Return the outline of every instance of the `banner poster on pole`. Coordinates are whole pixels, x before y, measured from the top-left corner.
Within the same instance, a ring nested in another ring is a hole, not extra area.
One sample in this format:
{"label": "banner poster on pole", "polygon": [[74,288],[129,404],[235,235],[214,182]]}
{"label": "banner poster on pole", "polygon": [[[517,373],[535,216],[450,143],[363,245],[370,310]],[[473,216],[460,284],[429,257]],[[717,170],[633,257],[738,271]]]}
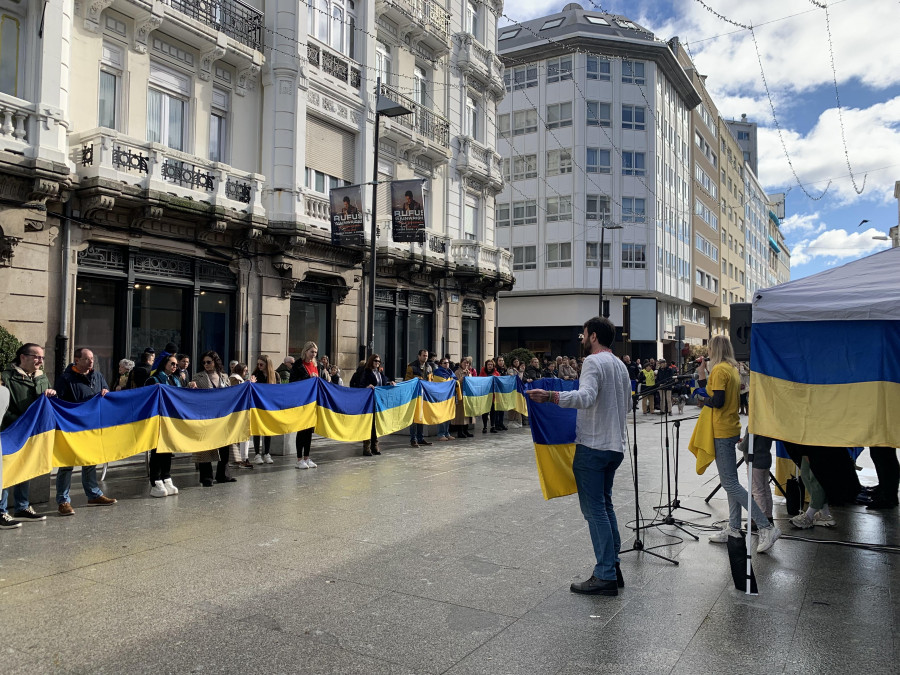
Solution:
{"label": "banner poster on pole", "polygon": [[354,185],[330,189],[330,215],[332,226],[332,244],[336,246],[365,245],[363,213],[362,208],[362,185]]}
{"label": "banner poster on pole", "polygon": [[425,207],[423,187],[426,181],[422,178],[413,180],[397,181],[391,181],[392,241],[397,242],[408,242],[425,243]]}

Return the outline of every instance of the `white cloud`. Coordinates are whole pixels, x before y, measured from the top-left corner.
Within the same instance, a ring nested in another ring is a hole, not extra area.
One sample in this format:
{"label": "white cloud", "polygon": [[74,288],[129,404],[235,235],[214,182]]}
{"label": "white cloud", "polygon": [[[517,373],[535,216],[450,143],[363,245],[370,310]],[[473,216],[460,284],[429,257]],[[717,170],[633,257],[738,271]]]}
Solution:
{"label": "white cloud", "polygon": [[793,214],[785,219],[781,223],[781,230],[783,234],[797,236],[809,236],[823,232],[827,228],[826,224],[820,221],[820,214],[817,212],[810,214]]}
{"label": "white cloud", "polygon": [[883,237],[887,234],[872,228],[860,232],[854,231],[848,232],[843,229],[827,230],[811,239],[804,240],[794,245],[791,251],[791,261],[792,267],[803,265],[815,258],[822,258],[826,260],[826,264],[831,264],[836,261],[851,258],[855,259],[890,246],[889,242],[874,239],[874,237]]}

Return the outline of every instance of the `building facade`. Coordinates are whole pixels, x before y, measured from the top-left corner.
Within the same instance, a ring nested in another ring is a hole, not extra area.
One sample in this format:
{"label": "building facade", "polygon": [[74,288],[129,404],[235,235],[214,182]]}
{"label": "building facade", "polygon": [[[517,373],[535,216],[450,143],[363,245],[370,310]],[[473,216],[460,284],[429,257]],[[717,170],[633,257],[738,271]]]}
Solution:
{"label": "building facade", "polygon": [[498,110],[499,150],[504,159],[506,185],[497,198],[497,242],[511,251],[517,286],[500,297],[500,351],[519,346],[554,354],[577,354],[579,329],[585,319],[598,313],[601,277],[606,301],[603,310],[618,327],[627,326],[629,298],[643,297],[657,300],[658,328],[654,341],[628,343],[626,350],[637,355],[674,357],[675,329],[693,298],[691,214],[692,144],[691,111],[701,99],[670,46],[625,17],[584,10],[573,3],[559,13],[502,28],[498,35],[499,54],[506,68],[506,95]]}
{"label": "building facade", "polygon": [[[278,360],[312,340],[344,370],[355,368],[364,341],[368,278],[367,248],[331,245],[328,190],[363,183],[365,204],[372,205],[373,179],[379,182],[375,346],[394,375],[420,347],[455,355],[493,353],[497,293],[512,286],[511,255],[494,245],[494,196],[503,184],[490,121],[502,92],[502,65],[493,51],[496,7],[478,2],[316,0],[310,3],[219,0],[207,3],[137,0],[49,1],[41,44],[23,30],[39,19],[22,10],[23,46],[19,68],[43,70],[19,81],[36,82],[35,91],[7,94],[14,126],[21,115],[23,133],[14,128],[6,139],[36,157],[0,168],[21,184],[0,225],[11,252],[0,272],[0,288],[16,288],[26,267],[42,312],[22,319],[12,293],[0,297],[0,321],[21,338],[58,348],[58,363],[67,361],[74,346],[93,346],[103,372],[111,373],[117,360],[172,341],[191,355],[215,348],[225,359],[251,360],[263,352]],[[392,242],[387,180],[425,179],[428,232],[424,245]],[[377,167],[374,163],[376,82],[381,80],[380,94],[404,105],[411,114],[381,121]],[[17,227],[6,220],[33,221],[42,214],[46,223]],[[38,177],[47,196],[33,195]]]}

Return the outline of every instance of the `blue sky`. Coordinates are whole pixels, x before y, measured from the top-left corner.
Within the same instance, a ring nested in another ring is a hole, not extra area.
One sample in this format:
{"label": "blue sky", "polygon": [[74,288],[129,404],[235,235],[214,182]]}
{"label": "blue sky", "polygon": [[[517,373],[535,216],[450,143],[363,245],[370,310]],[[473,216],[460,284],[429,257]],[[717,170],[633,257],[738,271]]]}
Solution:
{"label": "blue sky", "polygon": [[[894,183],[900,179],[900,50],[893,49],[888,35],[900,25],[900,2],[885,0],[827,0],[828,13],[808,0],[672,0],[601,1],[581,0],[582,7],[626,16],[665,40],[677,35],[689,48],[723,117],[738,118],[743,113],[759,124],[759,179],[769,193],[787,192],[786,217],[782,228],[792,254],[792,279],[801,278],[886,248],[890,243],[876,239],[898,223],[898,201],[893,197]],[[557,13],[567,4],[564,0],[515,0],[506,2],[501,24]],[[782,134],[779,139],[751,34],[719,19],[708,8],[739,23],[754,26],[764,72]],[[799,179],[809,196],[801,189],[785,157],[782,140]],[[842,109],[839,116],[835,94],[835,77]],[[827,25],[830,25],[833,50],[829,50]]]}

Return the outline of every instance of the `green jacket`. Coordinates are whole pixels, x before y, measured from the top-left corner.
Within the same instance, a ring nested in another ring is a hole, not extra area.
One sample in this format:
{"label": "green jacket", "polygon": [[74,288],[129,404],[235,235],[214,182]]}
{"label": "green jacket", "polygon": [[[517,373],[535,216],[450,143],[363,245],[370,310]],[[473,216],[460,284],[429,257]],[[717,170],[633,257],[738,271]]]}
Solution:
{"label": "green jacket", "polygon": [[32,377],[28,376],[14,365],[10,365],[1,375],[3,384],[10,391],[10,405],[0,424],[0,429],[6,429],[26,411],[28,407],[38,399],[50,386],[49,380],[43,371],[39,371]]}

